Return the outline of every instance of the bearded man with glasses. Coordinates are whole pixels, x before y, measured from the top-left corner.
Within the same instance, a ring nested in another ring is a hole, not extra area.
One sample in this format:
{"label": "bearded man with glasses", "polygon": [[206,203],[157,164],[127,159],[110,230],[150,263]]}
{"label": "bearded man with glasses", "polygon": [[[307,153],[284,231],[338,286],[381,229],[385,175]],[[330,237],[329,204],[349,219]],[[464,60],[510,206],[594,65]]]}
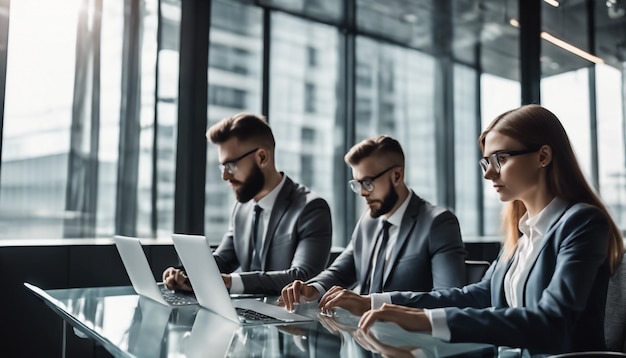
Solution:
{"label": "bearded man with glasses", "polygon": [[[224,119],[212,126],[207,133],[208,140],[217,145],[222,179],[228,182],[233,190],[237,201],[233,209],[230,226],[214,254],[224,282],[231,293],[253,293],[275,295],[288,283],[296,279],[305,280],[316,275],[327,266],[332,240],[332,229],[330,209],[326,201],[312,192],[308,188],[293,181],[275,168],[275,139],[265,117],[253,114],[242,113]],[[192,290],[182,268],[169,267],[163,274],[163,281],[169,289]]]}
{"label": "bearded man with glasses", "polygon": [[365,295],[389,291],[428,291],[435,289],[464,286],[465,282],[465,252],[457,218],[452,212],[425,201],[408,188],[404,181],[405,157],[399,142],[388,136],[379,136],[357,143],[343,158],[352,167],[353,179],[348,182],[350,189],[365,199],[367,208],[356,225],[350,243],[331,266],[315,277],[307,281],[297,280],[283,288],[279,302],[291,311],[301,300],[310,301],[320,298],[320,309],[330,302],[342,308],[342,300],[350,301],[358,293]]}

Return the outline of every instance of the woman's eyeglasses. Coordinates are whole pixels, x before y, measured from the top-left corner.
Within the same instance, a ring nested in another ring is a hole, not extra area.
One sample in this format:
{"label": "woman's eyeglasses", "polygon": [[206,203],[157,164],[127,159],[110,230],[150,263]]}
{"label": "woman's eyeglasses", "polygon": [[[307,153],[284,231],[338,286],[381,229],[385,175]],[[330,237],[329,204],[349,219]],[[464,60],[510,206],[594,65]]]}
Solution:
{"label": "woman's eyeglasses", "polygon": [[497,173],[500,173],[502,165],[508,157],[522,155],[536,152],[540,149],[538,148],[534,149],[516,150],[509,151],[505,150],[497,151],[486,157],[481,158],[479,162],[481,169],[482,167],[483,175],[488,170],[489,164],[493,167]]}

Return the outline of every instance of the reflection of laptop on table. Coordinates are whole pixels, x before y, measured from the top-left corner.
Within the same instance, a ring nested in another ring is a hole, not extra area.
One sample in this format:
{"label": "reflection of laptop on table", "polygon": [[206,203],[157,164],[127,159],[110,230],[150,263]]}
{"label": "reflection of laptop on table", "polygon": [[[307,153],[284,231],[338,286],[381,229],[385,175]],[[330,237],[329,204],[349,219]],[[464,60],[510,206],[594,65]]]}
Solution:
{"label": "reflection of laptop on table", "polygon": [[200,307],[197,312],[190,335],[185,338],[182,351],[186,357],[193,358],[208,358],[227,357],[234,335],[240,327],[239,324],[233,322],[220,315]]}
{"label": "reflection of laptop on table", "polygon": [[304,316],[289,312],[283,308],[254,299],[231,300],[209,246],[203,236],[193,235],[173,234],[172,237],[175,248],[184,266],[200,305],[231,320],[245,325],[256,324],[279,324],[309,322],[314,320]]}
{"label": "reflection of laptop on table", "polygon": [[198,302],[192,293],[178,292],[169,290],[162,284],[157,284],[152,273],[139,239],[130,237],[119,236],[115,235],[114,240],[117,248],[133,287],[137,294],[147,297],[162,304],[172,306],[181,306],[198,304]]}

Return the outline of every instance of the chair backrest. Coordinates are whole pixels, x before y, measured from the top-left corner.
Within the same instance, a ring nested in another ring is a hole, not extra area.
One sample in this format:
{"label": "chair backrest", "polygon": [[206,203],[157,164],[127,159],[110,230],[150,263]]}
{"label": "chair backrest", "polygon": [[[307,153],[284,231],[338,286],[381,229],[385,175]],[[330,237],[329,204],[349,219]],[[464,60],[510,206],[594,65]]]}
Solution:
{"label": "chair backrest", "polygon": [[618,269],[610,279],[607,292],[607,298],[605,310],[605,322],[604,326],[605,334],[605,342],[608,349],[617,352],[626,352],[626,334],[625,330],[626,326],[626,268],[625,259],[624,257]]}
{"label": "chair backrest", "polygon": [[466,284],[470,284],[475,283],[480,281],[489,267],[490,263],[486,261],[465,260],[466,274]]}

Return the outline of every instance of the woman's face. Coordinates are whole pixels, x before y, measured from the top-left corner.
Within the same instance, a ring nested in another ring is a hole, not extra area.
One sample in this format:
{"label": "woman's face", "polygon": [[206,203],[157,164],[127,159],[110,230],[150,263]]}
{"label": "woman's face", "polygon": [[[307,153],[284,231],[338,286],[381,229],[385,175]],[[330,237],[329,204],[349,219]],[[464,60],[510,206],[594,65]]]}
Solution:
{"label": "woman's face", "polygon": [[[484,173],[484,178],[491,181],[501,201],[507,202],[514,200],[519,200],[526,202],[530,200],[539,193],[539,185],[546,185],[539,179],[542,174],[539,150],[532,152],[516,155],[510,155],[506,152],[529,150],[525,146],[518,141],[512,138],[492,130],[486,135],[483,156],[486,157],[491,157],[490,163]],[[493,156],[494,152],[500,165],[499,174],[493,164]]]}

